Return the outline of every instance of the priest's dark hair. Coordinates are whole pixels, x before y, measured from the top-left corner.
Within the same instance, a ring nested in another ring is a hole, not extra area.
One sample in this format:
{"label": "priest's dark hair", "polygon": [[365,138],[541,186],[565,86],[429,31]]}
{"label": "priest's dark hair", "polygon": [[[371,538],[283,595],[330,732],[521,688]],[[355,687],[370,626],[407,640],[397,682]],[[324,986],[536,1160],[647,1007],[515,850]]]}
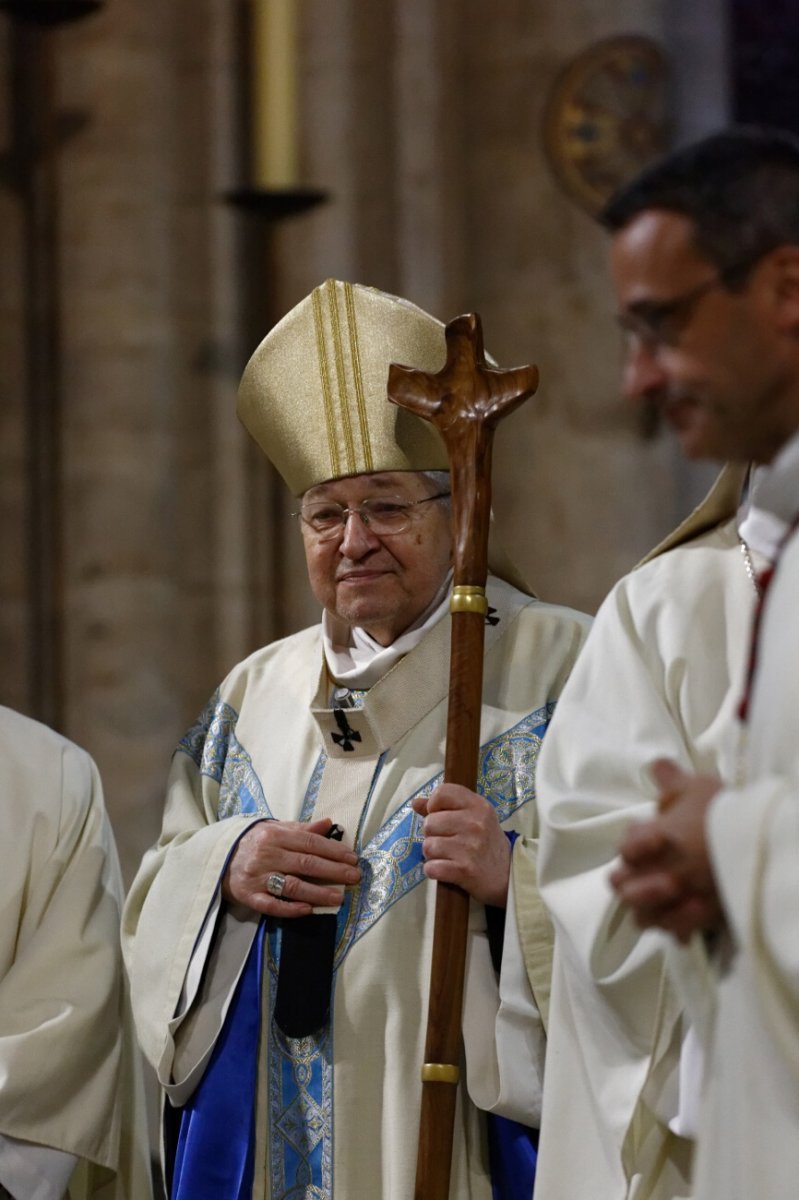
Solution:
{"label": "priest's dark hair", "polygon": [[693,223],[695,248],[718,268],[730,290],[741,285],[756,262],[779,245],[799,245],[799,138],[788,132],[774,127],[735,125],[680,149],[659,160],[617,191],[599,214],[600,223],[613,232],[618,232],[646,210],[668,210],[685,216]]}

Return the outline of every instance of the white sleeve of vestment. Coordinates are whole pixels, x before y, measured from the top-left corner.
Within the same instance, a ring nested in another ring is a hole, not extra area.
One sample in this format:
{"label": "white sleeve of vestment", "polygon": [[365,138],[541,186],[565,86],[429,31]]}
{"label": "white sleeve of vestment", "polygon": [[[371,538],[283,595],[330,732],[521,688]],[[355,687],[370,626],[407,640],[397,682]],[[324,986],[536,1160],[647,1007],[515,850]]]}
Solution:
{"label": "white sleeve of vestment", "polygon": [[[185,1084],[187,1097],[213,1044],[215,1025],[223,1017],[256,930],[257,913],[251,921],[237,920],[230,912],[232,930],[242,937],[222,937],[220,924],[228,910],[224,904],[216,924],[211,915],[218,900],[221,879],[235,844],[262,817],[236,816],[217,821],[218,784],[199,772],[193,760],[179,751],[173,762],[160,842],[146,854],[129,893],[123,919],[123,941],[140,1044],[164,1088]],[[208,1014],[201,1011],[208,1000]],[[210,1042],[200,1046],[210,1033]]]}
{"label": "white sleeve of vestment", "polygon": [[261,915],[243,905],[223,903],[221,891],[222,881],[232,849],[220,874],[218,887],[211,901],[191,956],[176,1011],[168,1026],[174,1048],[165,1058],[159,1074],[162,1079],[169,1075],[169,1081],[163,1083],[166,1094],[175,1107],[185,1104],[202,1077],[226,1018],[227,1013],[258,928]]}
{"label": "white sleeve of vestment", "polygon": [[754,687],[751,701],[747,773],[749,781],[741,788],[722,791],[714,798],[708,813],[708,835],[714,871],[735,949],[751,958],[752,974],[766,1021],[785,1057],[799,1063],[799,939],[796,932],[799,901],[799,740],[796,735],[796,715],[799,710],[799,625],[796,619],[796,598],[799,593],[799,535],[788,544],[767,595],[762,622]]}
{"label": "white sleeve of vestment", "polygon": [[[3,733],[3,784],[6,812],[0,826],[6,852],[3,868],[3,937],[7,948],[14,931],[13,960],[6,959],[0,980],[0,1128],[6,1139],[2,1170],[23,1170],[40,1157],[37,1147],[45,1147],[44,1160],[65,1162],[47,1155],[50,1147],[80,1159],[80,1171],[93,1177],[119,1171],[117,1195],[130,1180],[122,1177],[131,1162],[139,1163],[139,1134],[146,1132],[137,1123],[136,1062],[128,1035],[119,948],[119,925],[122,890],[113,838],[103,804],[101,783],[95,765],[84,751],[31,723],[19,726],[17,748],[8,747],[8,730]],[[23,1155],[13,1154],[11,1138],[34,1148]],[[7,821],[20,827],[18,844],[3,826]],[[20,834],[31,824],[31,840],[24,843]],[[4,712],[3,725],[13,720]]]}
{"label": "white sleeve of vestment", "polygon": [[[501,973],[498,981],[491,960],[487,933],[472,929],[469,937],[464,1001],[463,1030],[468,1092],[473,1103],[481,1109],[537,1127],[540,1121],[545,1049],[546,1040],[542,1021],[527,976],[517,923],[511,877],[506,912]],[[482,906],[472,906],[482,915]]]}
{"label": "white sleeve of vestment", "polygon": [[596,1069],[605,1072],[602,1050],[615,1040],[611,1061],[619,1061],[631,1051],[642,1069],[655,1035],[655,1020],[662,981],[663,940],[650,931],[642,932],[610,886],[609,875],[629,824],[652,817],[657,793],[649,772],[653,760],[666,756],[690,771],[693,765],[682,724],[675,715],[667,688],[669,674],[676,674],[665,649],[653,639],[664,636],[659,626],[639,628],[630,610],[627,582],[613,591],[600,610],[585,647],[560,698],[539,757],[536,780],[541,829],[538,868],[541,892],[554,921],[558,938],[568,943],[568,953],[560,955],[561,966],[570,973],[569,990],[582,1011],[590,995],[596,1021],[603,1024],[603,1038],[582,1050],[596,1051]]}
{"label": "white sleeve of vestment", "polygon": [[[219,911],[218,921],[214,923],[210,913],[203,932],[211,931],[204,944],[211,951],[204,956],[201,986],[187,1001],[192,1007],[179,1009],[177,1014],[169,1023],[169,1031],[175,1047],[174,1054],[170,1055],[171,1079],[162,1086],[173,1105],[180,1106],[186,1103],[201,1079],[222,1029],[228,1010],[258,929],[260,914],[242,905],[225,905],[214,907],[213,912]],[[196,980],[196,968],[192,973]]]}
{"label": "white sleeve of vestment", "polygon": [[[623,1195],[642,1167],[636,1138],[652,1133],[652,1143],[667,1135],[666,1122],[677,1114],[680,1014],[681,1002],[666,970],[663,935],[639,929],[610,886],[609,876],[625,833],[632,822],[649,819],[655,810],[656,790],[648,770],[655,759],[668,756],[690,771],[695,765],[684,724],[675,710],[681,685],[680,664],[685,655],[681,627],[667,628],[629,593],[636,581],[627,580],[613,591],[601,609],[559,701],[539,757],[535,781],[541,828],[538,870],[541,892],[555,926],[556,942],[552,1000],[549,1013],[547,1078],[541,1136],[541,1194],[547,1196],[568,1193],[580,1200],[594,1192]],[[564,1153],[563,1128],[580,1132],[578,1141]]]}
{"label": "white sleeve of vestment", "polygon": [[77,1162],[76,1156],[45,1146],[19,1140],[0,1133],[0,1183],[18,1200],[62,1200]]}
{"label": "white sleeve of vestment", "polygon": [[705,1054],[697,1033],[692,1026],[688,1026],[683,1035],[680,1052],[678,1079],[678,1100],[676,1113],[668,1122],[669,1129],[680,1137],[693,1138],[697,1136],[699,1107],[705,1063]]}
{"label": "white sleeve of vestment", "polygon": [[[227,861],[219,878],[219,886],[213,897],[199,934],[188,965],[185,979],[173,1022],[173,1028],[177,1028],[195,1000],[200,989],[206,964],[209,957],[217,930],[218,918],[223,904],[221,890],[222,881],[227,867]],[[244,832],[249,832],[250,825]],[[247,946],[252,942],[250,937]],[[240,969],[236,977],[240,976]]]}
{"label": "white sleeve of vestment", "polygon": [[204,968],[210,952],[216,930],[217,921],[222,904],[221,889],[214,896],[189,962],[183,987],[175,1016],[176,1020],[182,1020],[194,1001],[200,988]]}
{"label": "white sleeve of vestment", "polygon": [[796,935],[796,922],[799,911],[799,778],[767,776],[740,790],[720,792],[709,809],[708,830],[714,872],[736,952],[752,956],[753,975],[767,1023],[786,1057],[799,1062],[799,940]]}

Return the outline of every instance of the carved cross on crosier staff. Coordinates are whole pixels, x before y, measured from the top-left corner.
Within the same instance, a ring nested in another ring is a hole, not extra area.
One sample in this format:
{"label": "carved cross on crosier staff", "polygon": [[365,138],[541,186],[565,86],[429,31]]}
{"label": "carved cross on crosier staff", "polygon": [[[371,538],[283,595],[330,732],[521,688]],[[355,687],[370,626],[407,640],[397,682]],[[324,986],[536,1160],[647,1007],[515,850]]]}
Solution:
{"label": "carved cross on crosier staff", "polygon": [[[446,326],[447,362],[436,375],[392,364],[387,391],[391,401],[434,423],[444,440],[450,462],[453,520],[453,578],[450,684],[444,780],[475,789],[478,765],[482,687],[484,628],[488,608],[485,592],[491,495],[491,451],[496,425],[536,391],[539,371],[532,366],[503,371],[486,365],[479,316],[471,314],[456,318]],[[448,1200],[457,1084],[469,900],[467,894],[454,884],[436,884],[436,904],[425,1059],[422,1069],[422,1099],[415,1200]]]}

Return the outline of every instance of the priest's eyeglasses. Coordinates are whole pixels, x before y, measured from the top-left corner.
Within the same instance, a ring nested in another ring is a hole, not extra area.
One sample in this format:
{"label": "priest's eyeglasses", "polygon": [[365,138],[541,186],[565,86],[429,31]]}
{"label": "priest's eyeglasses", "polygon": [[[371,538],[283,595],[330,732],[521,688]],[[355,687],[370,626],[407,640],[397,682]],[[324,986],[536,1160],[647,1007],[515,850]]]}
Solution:
{"label": "priest's eyeglasses", "polygon": [[718,287],[728,287],[736,281],[740,281],[755,262],[751,257],[726,267],[688,291],[666,300],[643,300],[634,304],[628,309],[617,314],[617,322],[626,338],[654,352],[662,348],[674,348],[701,299],[712,290]]}
{"label": "priest's eyeglasses", "polygon": [[312,531],[318,541],[326,541],[342,535],[349,517],[357,515],[364,525],[380,536],[387,536],[402,533],[411,525],[415,511],[419,506],[448,497],[451,492],[443,492],[414,501],[409,501],[397,496],[368,497],[357,506],[348,507],[336,502],[323,500],[304,503],[298,512],[293,513]]}

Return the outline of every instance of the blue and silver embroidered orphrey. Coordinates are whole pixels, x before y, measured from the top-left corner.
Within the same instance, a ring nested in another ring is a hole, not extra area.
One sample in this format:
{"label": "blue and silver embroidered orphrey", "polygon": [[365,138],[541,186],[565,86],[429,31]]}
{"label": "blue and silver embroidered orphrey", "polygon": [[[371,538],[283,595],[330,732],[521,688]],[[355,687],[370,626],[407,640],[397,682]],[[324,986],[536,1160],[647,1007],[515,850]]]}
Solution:
{"label": "blue and silver embroidered orphrey", "polygon": [[[410,796],[397,809],[367,845],[358,847],[362,880],[356,888],[348,889],[337,919],[337,938],[329,1024],[312,1037],[289,1039],[269,1020],[266,1093],[268,1099],[269,1181],[271,1200],[333,1200],[334,1059],[333,1020],[337,972],[350,950],[394,904],[424,880],[421,821],[410,805],[417,796],[427,796],[444,778],[440,772]],[[177,749],[191,756],[200,771],[220,784],[218,819],[239,815],[273,816],[247,750],[236,740],[236,711],[216,695]],[[535,761],[555,704],[547,704],[482,746],[479,761],[477,790],[493,804],[502,822],[535,798]],[[265,968],[270,978],[270,994],[274,1003],[280,955],[280,930],[270,921]],[[311,818],[326,759],[323,751],[315,765],[303,802],[302,819]],[[377,764],[370,794],[383,766],[383,757]]]}

